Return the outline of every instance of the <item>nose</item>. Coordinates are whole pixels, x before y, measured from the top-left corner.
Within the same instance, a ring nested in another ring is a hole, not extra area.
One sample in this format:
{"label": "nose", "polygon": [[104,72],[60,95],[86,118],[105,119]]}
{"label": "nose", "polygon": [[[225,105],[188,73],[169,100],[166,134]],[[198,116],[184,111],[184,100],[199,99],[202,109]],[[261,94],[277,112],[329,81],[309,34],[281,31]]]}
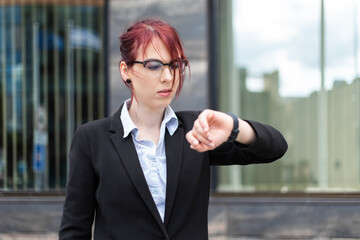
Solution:
{"label": "nose", "polygon": [[165,82],[166,81],[171,81],[173,76],[169,66],[164,66],[164,68],[161,75],[161,81]]}

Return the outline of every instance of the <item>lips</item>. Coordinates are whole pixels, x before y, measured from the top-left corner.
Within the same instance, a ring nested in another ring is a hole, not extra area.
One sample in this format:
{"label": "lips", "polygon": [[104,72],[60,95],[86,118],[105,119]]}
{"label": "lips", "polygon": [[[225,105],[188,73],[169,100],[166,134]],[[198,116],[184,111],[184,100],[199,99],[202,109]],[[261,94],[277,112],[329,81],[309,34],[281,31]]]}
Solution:
{"label": "lips", "polygon": [[158,91],[158,93],[167,93],[173,91],[170,89],[165,89]]}
{"label": "lips", "polygon": [[160,96],[166,97],[170,95],[172,91],[171,89],[164,89],[157,92]]}

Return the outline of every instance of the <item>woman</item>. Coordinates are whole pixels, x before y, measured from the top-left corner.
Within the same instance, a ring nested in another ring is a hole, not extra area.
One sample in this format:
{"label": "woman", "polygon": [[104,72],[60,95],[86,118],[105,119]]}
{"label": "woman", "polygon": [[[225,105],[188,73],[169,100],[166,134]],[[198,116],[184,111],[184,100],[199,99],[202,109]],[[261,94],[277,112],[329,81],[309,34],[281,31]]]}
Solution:
{"label": "woman", "polygon": [[188,64],[180,39],[175,29],[165,22],[157,20],[143,20],[134,24],[119,37],[122,60],[119,67],[123,81],[132,93],[131,99],[127,100],[112,117],[94,121],[79,127],[74,136],[70,154],[69,180],[60,231],[59,235],[60,239],[91,239],[93,221],[95,221],[94,236],[95,240],[118,239],[135,240],[182,239],[208,239],[207,220],[210,166],[218,165],[265,163],[271,162],[281,157],[287,149],[286,141],[278,131],[269,126],[252,121],[244,121],[233,115],[211,110],[200,112],[174,112],[169,105],[174,96],[180,94]]}

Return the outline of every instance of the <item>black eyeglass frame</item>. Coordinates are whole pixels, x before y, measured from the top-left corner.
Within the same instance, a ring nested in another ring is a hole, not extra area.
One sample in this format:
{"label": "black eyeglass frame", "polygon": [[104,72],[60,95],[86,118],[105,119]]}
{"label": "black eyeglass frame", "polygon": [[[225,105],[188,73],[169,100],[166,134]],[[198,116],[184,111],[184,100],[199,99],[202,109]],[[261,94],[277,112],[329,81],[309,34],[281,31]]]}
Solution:
{"label": "black eyeglass frame", "polygon": [[131,61],[131,63],[135,63],[142,64],[145,68],[147,63],[155,61],[156,62],[161,63],[164,67],[167,66],[171,67],[174,63],[179,62],[185,63],[185,69],[188,65],[188,61],[186,60],[180,59],[182,60],[176,61],[171,61],[168,63],[164,63],[161,61],[157,59],[146,59],[148,60],[140,61],[135,61],[137,60]]}

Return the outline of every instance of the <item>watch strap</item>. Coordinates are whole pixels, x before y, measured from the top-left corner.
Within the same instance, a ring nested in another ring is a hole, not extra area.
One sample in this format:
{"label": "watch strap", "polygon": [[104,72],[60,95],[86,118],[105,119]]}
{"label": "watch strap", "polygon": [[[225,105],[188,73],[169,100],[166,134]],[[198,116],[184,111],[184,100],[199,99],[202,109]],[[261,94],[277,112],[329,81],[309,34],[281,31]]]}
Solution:
{"label": "watch strap", "polygon": [[232,113],[225,113],[227,114],[233,118],[233,128],[229,137],[226,142],[234,142],[236,139],[240,131],[239,128],[239,121],[237,116]]}

